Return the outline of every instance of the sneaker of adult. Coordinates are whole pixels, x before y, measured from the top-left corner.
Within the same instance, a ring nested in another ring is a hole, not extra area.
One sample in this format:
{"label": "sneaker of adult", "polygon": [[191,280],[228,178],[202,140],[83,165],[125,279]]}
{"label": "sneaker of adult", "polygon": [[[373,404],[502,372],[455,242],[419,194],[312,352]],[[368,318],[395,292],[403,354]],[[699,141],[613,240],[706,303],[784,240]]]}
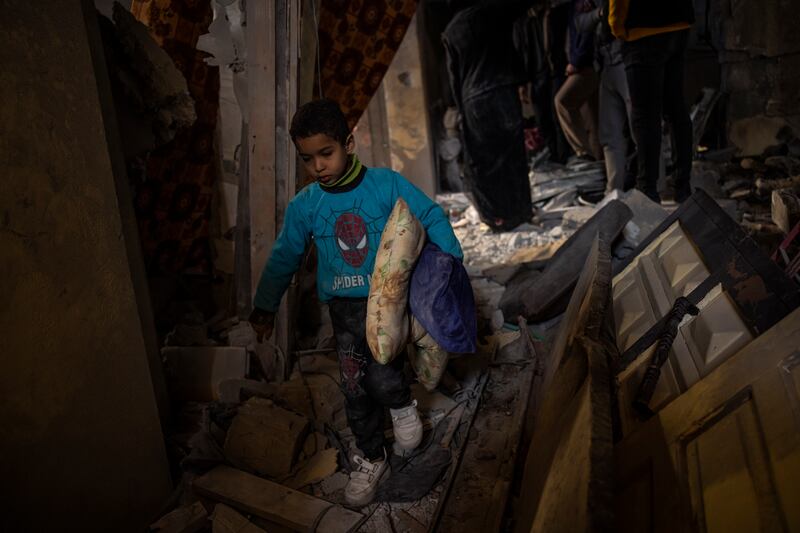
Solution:
{"label": "sneaker of adult", "polygon": [[384,450],[384,457],[376,460],[368,460],[356,454],[353,459],[357,469],[350,473],[350,478],[345,488],[345,499],[348,504],[355,506],[361,506],[369,504],[374,498],[377,489],[381,482],[389,476],[390,472],[390,467]]}
{"label": "sneaker of adult", "polygon": [[422,440],[423,432],[422,424],[417,409],[417,402],[415,399],[410,405],[399,409],[390,409],[390,413],[392,418],[393,430],[395,441],[400,448],[404,450],[412,450],[418,447]]}

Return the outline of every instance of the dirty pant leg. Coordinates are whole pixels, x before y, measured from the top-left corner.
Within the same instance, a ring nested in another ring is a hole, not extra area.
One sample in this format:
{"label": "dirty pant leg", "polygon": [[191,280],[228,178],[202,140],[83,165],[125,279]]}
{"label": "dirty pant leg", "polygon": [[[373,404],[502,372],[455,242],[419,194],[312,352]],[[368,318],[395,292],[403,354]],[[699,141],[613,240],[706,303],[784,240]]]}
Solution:
{"label": "dirty pant leg", "polygon": [[384,434],[384,407],[397,408],[407,406],[411,400],[410,387],[403,371],[403,360],[399,357],[388,365],[381,365],[374,360],[366,341],[366,299],[343,299],[331,299],[329,306],[337,347],[341,377],[341,389],[345,397],[345,407],[348,423],[356,439],[356,444],[368,459],[376,459],[382,457],[385,443]]}
{"label": "dirty pant leg", "polygon": [[670,130],[673,150],[674,168],[672,179],[676,197],[683,199],[691,194],[690,184],[693,148],[693,134],[692,125],[684,93],[684,73],[685,55],[689,36],[687,30],[672,34],[672,53],[665,65],[663,113],[665,120],[670,126]]}
{"label": "dirty pant leg", "polygon": [[571,147],[578,156],[587,155],[600,156],[594,152],[594,147],[591,138],[593,126],[590,112],[585,112],[581,109],[595,97],[598,87],[598,79],[597,74],[592,68],[585,68],[569,76],[558,91],[555,98],[555,106],[562,129]]}
{"label": "dirty pant leg", "polygon": [[527,161],[525,155],[522,113],[516,86],[504,86],[470,98],[463,103],[463,118],[462,125],[464,141],[466,166],[464,183],[473,200],[482,220],[490,226],[509,228],[529,220],[532,216],[531,195]]}
{"label": "dirty pant leg", "polygon": [[660,172],[662,125],[662,97],[664,82],[664,72],[663,65],[633,64],[626,66],[626,70],[632,102],[632,117],[633,135],[637,148],[637,171],[636,188],[653,200],[659,203],[658,183]]}
{"label": "dirty pant leg", "polygon": [[625,124],[629,123],[630,109],[630,99],[624,65],[619,63],[614,65],[606,65],[601,75],[599,122],[599,134],[604,153],[607,181],[607,192],[617,189],[623,190],[625,185],[628,147],[628,141],[625,135]]}

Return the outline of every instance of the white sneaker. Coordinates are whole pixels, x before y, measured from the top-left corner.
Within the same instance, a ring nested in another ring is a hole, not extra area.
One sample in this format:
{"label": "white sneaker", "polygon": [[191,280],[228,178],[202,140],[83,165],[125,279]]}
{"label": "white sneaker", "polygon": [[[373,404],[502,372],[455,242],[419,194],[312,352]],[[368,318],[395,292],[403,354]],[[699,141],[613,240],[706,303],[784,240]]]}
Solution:
{"label": "white sneaker", "polygon": [[384,459],[378,460],[370,461],[358,455],[353,456],[353,462],[357,465],[357,469],[350,473],[350,479],[345,488],[345,499],[348,504],[355,506],[361,506],[366,505],[372,501],[379,485],[390,473],[390,467],[384,450]]}
{"label": "white sneaker", "polygon": [[413,450],[418,447],[422,440],[423,432],[423,426],[416,408],[417,402],[415,399],[409,406],[399,409],[390,409],[390,413],[392,418],[394,437],[398,447],[404,450]]}

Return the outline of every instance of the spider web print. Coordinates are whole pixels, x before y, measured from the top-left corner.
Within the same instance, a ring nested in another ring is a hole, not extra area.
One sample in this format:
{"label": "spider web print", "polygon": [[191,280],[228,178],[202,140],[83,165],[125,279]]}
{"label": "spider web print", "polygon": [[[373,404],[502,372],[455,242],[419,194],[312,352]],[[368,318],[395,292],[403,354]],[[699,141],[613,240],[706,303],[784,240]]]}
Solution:
{"label": "spider web print", "polygon": [[[351,208],[338,209],[330,208],[330,214],[322,216],[327,232],[317,237],[317,246],[324,249],[324,256],[330,259],[330,271],[335,276],[345,276],[357,269],[346,262],[337,243],[336,223],[340,216],[347,214],[353,214],[359,216],[364,222],[369,243],[378,243],[382,229],[381,225],[383,217],[379,215],[371,217],[361,208],[365,199],[356,199]],[[373,239],[372,235],[377,235],[379,239]]]}

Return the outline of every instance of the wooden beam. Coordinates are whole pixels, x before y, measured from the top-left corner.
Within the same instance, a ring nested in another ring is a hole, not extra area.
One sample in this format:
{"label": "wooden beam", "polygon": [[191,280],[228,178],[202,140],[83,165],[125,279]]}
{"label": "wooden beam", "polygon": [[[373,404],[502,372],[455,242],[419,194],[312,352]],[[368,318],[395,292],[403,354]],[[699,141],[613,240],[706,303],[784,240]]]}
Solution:
{"label": "wooden beam", "polygon": [[[280,230],[288,204],[295,194],[296,186],[296,158],[294,146],[289,134],[291,120],[297,108],[298,90],[298,62],[300,27],[299,4],[298,0],[276,0],[276,12],[275,69],[276,77],[275,154],[276,186],[275,221],[276,232]],[[293,284],[285,296],[276,319],[274,343],[287,355],[291,353],[293,341],[290,331],[293,321],[295,302],[295,284]],[[287,360],[282,369],[287,375],[293,365]],[[279,380],[289,375],[276,376]]]}
{"label": "wooden beam", "polygon": [[331,533],[351,531],[365,519],[360,513],[343,508],[331,503],[227,466],[219,466],[193,481],[193,488],[197,493],[296,531],[314,531]]}
{"label": "wooden beam", "polygon": [[276,170],[275,166],[276,158],[275,129],[276,122],[275,35],[276,24],[274,2],[252,1],[246,4],[247,28],[247,52],[248,100],[249,113],[247,142],[249,195],[251,297],[255,292],[261,273],[270,253],[276,234]]}

